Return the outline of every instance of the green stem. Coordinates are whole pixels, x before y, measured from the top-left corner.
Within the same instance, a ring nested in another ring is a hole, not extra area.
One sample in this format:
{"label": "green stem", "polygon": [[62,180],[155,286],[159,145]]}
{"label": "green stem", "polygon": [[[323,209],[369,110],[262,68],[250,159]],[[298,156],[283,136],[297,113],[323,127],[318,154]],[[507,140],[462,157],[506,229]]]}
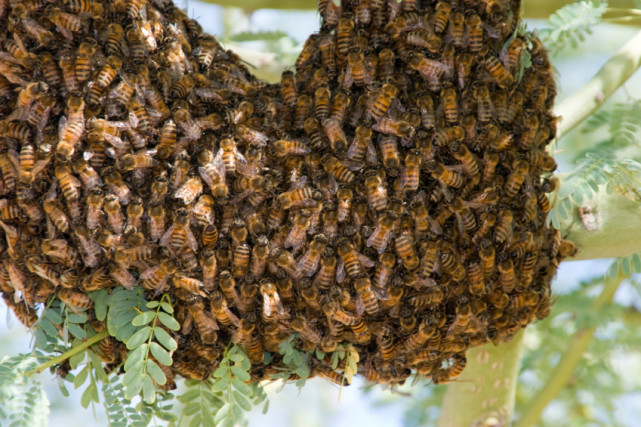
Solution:
{"label": "green stem", "polygon": [[[570,378],[574,370],[582,358],[590,343],[597,328],[595,327],[591,327],[580,330],[575,334],[554,370],[549,376],[548,380],[544,387],[538,393],[536,397],[532,400],[519,419],[514,425],[514,427],[529,427],[538,422],[543,411],[550,401],[556,397],[566,384]],[[611,301],[623,278],[620,274],[617,278],[607,280],[601,293],[596,299],[592,306],[592,310],[596,312]]]}
{"label": "green stem", "polygon": [[510,342],[499,345],[488,344],[468,350],[466,355],[468,363],[465,369],[458,379],[449,385],[441,407],[441,414],[436,427],[463,427],[489,425],[508,425],[513,413],[517,380],[521,357],[524,332],[520,330]]}
{"label": "green stem", "polygon": [[641,251],[641,217],[639,213],[639,203],[617,194],[609,193],[602,187],[599,192],[588,204],[593,207],[594,214],[597,219],[596,229],[592,230],[586,229],[581,220],[577,208],[574,208],[573,217],[561,226],[562,234],[578,246],[577,256],[569,260],[582,260],[629,256],[634,253]]}
{"label": "green stem", "polygon": [[554,110],[555,114],[561,117],[557,132],[557,141],[591,115],[622,85],[630,78],[641,65],[641,30],[607,61],[591,80],[582,88],[572,94],[556,106]]}
{"label": "green stem", "polygon": [[85,350],[95,344],[99,342],[104,338],[106,338],[109,334],[107,328],[96,335],[88,339],[88,340],[77,346],[73,347],[64,353],[56,357],[51,359],[44,363],[38,366],[28,373],[28,375],[38,374],[51,367],[61,363],[79,353]]}

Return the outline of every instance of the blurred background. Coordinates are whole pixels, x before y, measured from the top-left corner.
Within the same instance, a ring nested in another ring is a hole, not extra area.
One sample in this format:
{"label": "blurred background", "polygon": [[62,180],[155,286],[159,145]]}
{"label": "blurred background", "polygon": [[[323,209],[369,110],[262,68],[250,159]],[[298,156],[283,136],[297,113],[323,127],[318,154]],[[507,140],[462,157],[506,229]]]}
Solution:
{"label": "blurred background", "polygon": [[[553,286],[558,299],[549,318],[528,328],[525,339],[525,353],[517,394],[517,415],[546,382],[553,367],[565,350],[574,332],[587,325],[599,325],[595,337],[566,387],[546,409],[539,426],[638,426],[641,419],[641,344],[636,331],[641,324],[641,280],[633,276],[621,285],[613,303],[600,312],[590,311],[591,301],[603,285],[602,276],[613,260],[596,260],[562,263]],[[351,386],[341,388],[323,380],[311,379],[299,391],[295,385],[270,384],[266,388],[270,402],[269,411],[263,415],[259,406],[250,415],[250,426],[302,426],[311,427],[406,426],[433,425],[439,414],[439,404],[446,386],[435,386],[423,381],[391,391],[379,387],[365,388],[359,377]],[[258,76],[273,82],[279,80],[281,71],[291,66],[308,35],[319,29],[320,16],[313,10],[302,11],[259,9],[251,12],[238,8],[220,6],[192,0],[174,0],[210,33],[216,35],[222,44],[236,52],[253,67]],[[558,102],[584,85],[609,57],[638,31],[633,27],[599,24],[578,48],[562,51],[551,59],[557,72],[559,91]],[[61,395],[54,375],[46,373],[41,376],[51,403],[50,425],[69,427],[107,424],[103,408],[96,404],[85,411],[80,405],[81,392],[68,385],[71,395],[68,399]],[[0,316],[6,313],[7,321],[0,321],[0,356],[30,352],[31,344],[25,329],[1,303]],[[578,128],[557,143],[555,155],[561,171],[568,171],[581,150],[598,142],[593,135]],[[607,105],[641,100],[641,77],[638,72]],[[545,21],[527,20],[529,29],[541,28]],[[641,136],[638,128],[630,130]]]}

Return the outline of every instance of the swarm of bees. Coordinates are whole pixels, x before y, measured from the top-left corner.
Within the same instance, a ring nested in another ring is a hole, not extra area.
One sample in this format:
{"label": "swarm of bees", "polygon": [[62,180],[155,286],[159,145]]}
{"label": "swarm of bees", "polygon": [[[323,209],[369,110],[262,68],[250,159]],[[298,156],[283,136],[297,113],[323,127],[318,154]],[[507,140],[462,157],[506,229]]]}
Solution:
{"label": "swarm of bees", "polygon": [[[4,0],[0,2],[0,228],[0,287],[4,301],[27,327],[37,322],[37,307],[55,295],[72,309],[85,309],[96,332],[106,326],[95,319],[88,293],[100,289],[142,287],[148,300],[170,294],[182,330],[174,334],[179,346],[165,375],[204,379],[216,368],[225,346],[231,341],[244,347],[252,363],[252,380],[265,379],[285,369],[277,345],[295,333],[298,349],[327,353],[327,360],[313,360],[312,373],[342,383],[342,374],[331,369],[329,353],[349,343],[360,353],[359,373],[371,382],[400,383],[414,373],[444,384],[464,369],[466,349],[488,342],[499,343],[550,311],[550,282],[561,259],[576,249],[544,224],[556,164],[544,149],[555,136],[556,120],[550,111],[556,91],[551,66],[540,40],[517,33],[518,1],[492,0],[345,0],[340,7],[329,0],[319,0],[322,29],[307,40],[293,70],[284,72],[279,86],[256,80],[241,60],[168,0]],[[109,337],[98,345],[106,366],[115,367],[128,355],[125,345]],[[265,364],[265,351],[274,356]]]}

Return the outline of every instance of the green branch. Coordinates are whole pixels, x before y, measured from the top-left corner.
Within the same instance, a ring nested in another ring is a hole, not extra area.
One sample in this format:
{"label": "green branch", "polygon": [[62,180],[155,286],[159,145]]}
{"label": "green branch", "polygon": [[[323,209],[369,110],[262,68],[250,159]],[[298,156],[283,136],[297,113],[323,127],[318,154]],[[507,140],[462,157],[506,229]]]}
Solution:
{"label": "green branch", "polygon": [[622,85],[630,78],[641,65],[641,32],[639,32],[608,60],[590,81],[583,87],[569,96],[554,108],[555,114],[561,117],[557,132],[557,141],[599,109],[604,102]]}
{"label": "green branch", "polygon": [[31,375],[43,372],[44,370],[63,362],[68,359],[81,352],[85,350],[91,346],[101,341],[101,340],[109,335],[107,328],[96,335],[88,339],[88,340],[77,346],[73,347],[64,353],[56,357],[51,359],[44,363],[38,366],[28,373],[27,375]]}
{"label": "green branch", "polygon": [[[538,422],[543,411],[550,401],[555,398],[567,383],[576,367],[582,358],[590,343],[596,330],[596,326],[579,330],[574,336],[553,372],[549,373],[549,379],[543,388],[530,403],[523,413],[520,419],[515,423],[514,427],[528,427],[533,425]],[[601,309],[604,305],[612,301],[614,295],[619,286],[622,281],[622,276],[617,277],[606,281],[601,294],[597,297],[592,306],[592,310],[596,312]]]}
{"label": "green branch", "polygon": [[436,427],[466,427],[474,425],[508,425],[514,409],[515,394],[522,349],[523,331],[519,331],[510,342],[496,346],[489,344],[467,350],[467,366],[459,378],[448,386],[441,409],[441,414]]}
{"label": "green branch", "polygon": [[575,257],[569,260],[582,260],[629,256],[634,253],[641,251],[641,217],[639,209],[639,202],[631,200],[620,195],[608,193],[602,188],[589,205],[595,207],[595,215],[598,220],[596,230],[587,230],[582,222],[576,207],[574,209],[573,218],[561,227],[563,235],[577,245],[578,251]]}

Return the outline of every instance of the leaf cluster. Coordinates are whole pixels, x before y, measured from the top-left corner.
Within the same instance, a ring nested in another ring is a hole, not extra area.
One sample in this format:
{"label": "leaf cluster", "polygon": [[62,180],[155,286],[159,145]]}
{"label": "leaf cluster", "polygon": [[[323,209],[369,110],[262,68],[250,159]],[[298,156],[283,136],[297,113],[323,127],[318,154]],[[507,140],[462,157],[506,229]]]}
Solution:
{"label": "leaf cluster", "polygon": [[601,22],[602,16],[607,9],[608,5],[607,1],[593,0],[583,0],[565,6],[554,13],[547,21],[545,27],[538,32],[542,40],[553,56],[568,47],[576,48],[584,41],[587,35],[591,34],[591,28]]}
{"label": "leaf cluster", "polygon": [[26,375],[37,365],[37,360],[29,355],[19,355],[14,357],[5,356],[0,362],[0,424],[5,421],[9,427],[35,427],[46,426],[49,412],[49,402],[40,382]]}
{"label": "leaf cluster", "polygon": [[298,350],[296,347],[296,339],[298,338],[298,334],[294,333],[285,340],[281,341],[278,347],[279,353],[283,358],[283,364],[285,364],[287,368],[284,372],[273,374],[272,378],[276,379],[279,378],[286,379],[290,378],[292,374],[296,375],[300,378],[296,382],[296,386],[301,388],[309,377],[311,373],[310,366],[310,353]]}
{"label": "leaf cluster", "polygon": [[165,328],[176,331],[181,327],[173,317],[173,308],[167,296],[163,296],[161,301],[151,301],[146,303],[144,307],[150,311],[142,311],[131,320],[131,325],[136,329],[125,342],[127,347],[130,352],[124,365],[126,373],[122,380],[126,390],[125,396],[130,399],[142,392],[144,402],[151,404],[156,400],[156,393],[154,384],[163,385],[167,383],[167,377],[159,365],[169,366],[173,363],[170,352],[177,349],[177,344]]}
{"label": "leaf cluster", "polygon": [[547,218],[547,224],[559,229],[565,223],[571,219],[576,207],[583,206],[596,196],[600,186],[604,186],[607,192],[617,194],[636,201],[641,201],[641,194],[639,190],[641,186],[641,163],[631,159],[620,159],[608,152],[589,153],[577,161],[576,167],[563,179],[563,184],[554,197],[554,205]]}
{"label": "leaf cluster", "polygon": [[[219,366],[213,374],[213,378],[202,381],[188,380],[184,383],[188,388],[186,392],[179,396],[178,400],[184,405],[179,423],[193,427],[204,425],[219,426],[247,425],[246,412],[250,411],[253,406],[265,401],[266,395],[261,386],[257,384],[249,385],[251,364],[247,356],[239,346],[233,345],[225,351]],[[266,402],[264,410],[268,409]]]}

